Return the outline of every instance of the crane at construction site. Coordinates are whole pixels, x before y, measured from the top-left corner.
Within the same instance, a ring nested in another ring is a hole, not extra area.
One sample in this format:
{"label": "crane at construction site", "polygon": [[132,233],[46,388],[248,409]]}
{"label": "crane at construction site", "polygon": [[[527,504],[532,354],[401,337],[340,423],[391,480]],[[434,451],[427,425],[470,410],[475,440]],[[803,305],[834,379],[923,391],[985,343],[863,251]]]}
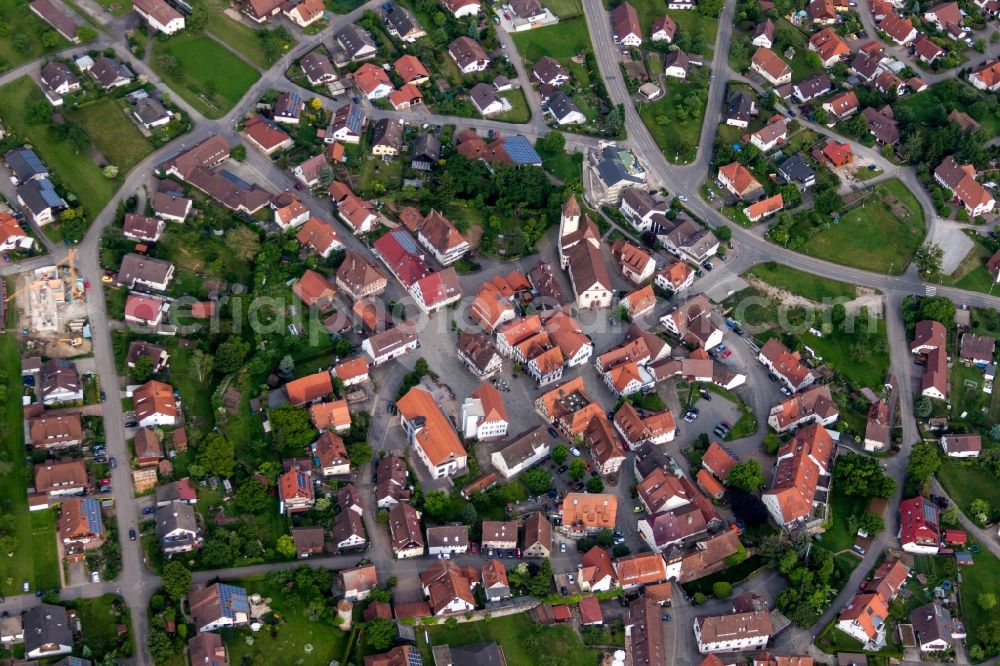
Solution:
{"label": "crane at construction site", "polygon": [[[70,272],[72,295],[75,300],[81,300],[83,296],[83,291],[77,283],[77,278],[75,268],[76,249],[70,249],[65,257],[52,265],[57,268],[65,263],[67,264]],[[27,289],[27,285],[23,285],[5,298],[5,303],[10,303]]]}

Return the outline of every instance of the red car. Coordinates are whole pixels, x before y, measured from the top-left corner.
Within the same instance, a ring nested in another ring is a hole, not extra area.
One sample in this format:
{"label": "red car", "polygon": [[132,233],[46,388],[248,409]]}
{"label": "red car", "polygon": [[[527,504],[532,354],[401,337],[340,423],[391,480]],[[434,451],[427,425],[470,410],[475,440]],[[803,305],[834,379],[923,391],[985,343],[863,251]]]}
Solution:
{"label": "red car", "polygon": [[730,349],[726,349],[722,355],[723,360],[724,359],[728,359],[732,354],[732,350]]}

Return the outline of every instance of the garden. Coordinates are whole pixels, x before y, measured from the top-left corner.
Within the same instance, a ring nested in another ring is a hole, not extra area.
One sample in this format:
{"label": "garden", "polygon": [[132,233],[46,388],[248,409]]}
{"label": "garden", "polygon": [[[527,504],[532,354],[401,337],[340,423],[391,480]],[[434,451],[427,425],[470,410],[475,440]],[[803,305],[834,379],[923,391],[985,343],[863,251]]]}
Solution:
{"label": "garden", "polygon": [[[0,57],[0,72],[7,71],[23,63],[69,46],[68,42],[32,12],[27,9],[26,4],[20,0],[0,0]],[[77,34],[82,44],[96,39],[96,32],[89,26],[83,26]]]}
{"label": "garden", "polygon": [[16,337],[10,333],[0,334],[0,433],[0,466],[3,470],[5,481],[0,488],[0,549],[13,553],[13,557],[0,558],[0,594],[13,595],[22,593],[22,582],[29,582],[31,590],[51,590],[60,588],[60,564],[57,558],[55,516],[54,510],[29,512],[26,499],[28,484],[33,485],[33,468],[25,462],[22,407],[18,398],[22,391],[20,356]]}
{"label": "garden", "polygon": [[[153,68],[173,90],[179,94],[192,106],[208,118],[219,118],[234,107],[259,78],[258,71],[210,37],[186,31],[165,41],[157,40],[154,44],[151,62]],[[209,61],[213,67],[204,67]]]}

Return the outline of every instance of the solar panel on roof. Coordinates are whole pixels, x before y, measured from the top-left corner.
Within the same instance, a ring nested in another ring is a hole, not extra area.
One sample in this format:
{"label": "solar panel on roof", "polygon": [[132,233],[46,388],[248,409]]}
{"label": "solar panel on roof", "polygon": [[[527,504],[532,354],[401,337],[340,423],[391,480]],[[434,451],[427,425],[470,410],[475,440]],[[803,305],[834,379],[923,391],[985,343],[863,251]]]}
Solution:
{"label": "solar panel on roof", "polygon": [[504,148],[513,161],[517,164],[536,164],[541,163],[541,158],[525,137],[517,135],[505,139],[504,144]]}
{"label": "solar panel on roof", "polygon": [[249,190],[252,186],[248,183],[237,176],[231,172],[227,170],[221,170],[219,173],[226,179],[231,182],[241,187],[241,188]]}
{"label": "solar panel on roof", "polygon": [[245,590],[238,587],[220,583],[218,589],[221,605],[224,614],[230,615],[236,612],[249,612],[249,604]]}
{"label": "solar panel on roof", "polygon": [[408,658],[409,666],[423,666],[422,657],[418,651],[414,650],[408,650]]}
{"label": "solar panel on roof", "polygon": [[64,202],[61,197],[57,194],[51,181],[44,179],[37,182],[38,192],[47,205],[51,207],[59,207],[64,205]]}
{"label": "solar panel on roof", "polygon": [[103,522],[102,522],[100,505],[96,500],[90,499],[85,499],[82,504],[81,510],[87,522],[88,530],[93,533],[98,534],[103,533]]}
{"label": "solar panel on roof", "polygon": [[34,151],[28,149],[24,149],[19,153],[29,167],[37,173],[43,173],[47,171],[47,169]]}
{"label": "solar panel on roof", "polygon": [[417,255],[420,253],[412,236],[401,230],[394,230],[392,233],[394,238],[406,252],[413,255]]}

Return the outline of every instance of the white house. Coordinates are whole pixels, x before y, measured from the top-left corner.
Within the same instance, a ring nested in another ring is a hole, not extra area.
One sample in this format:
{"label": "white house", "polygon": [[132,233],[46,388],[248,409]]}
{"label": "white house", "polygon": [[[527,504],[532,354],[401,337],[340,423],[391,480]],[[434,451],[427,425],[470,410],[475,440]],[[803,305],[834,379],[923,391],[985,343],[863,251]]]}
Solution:
{"label": "white house", "polygon": [[773,626],[769,612],[764,610],[745,613],[736,613],[724,615],[699,617],[694,620],[694,634],[700,654],[736,652],[760,650],[765,648],[773,631]]}
{"label": "white house", "polygon": [[132,5],[138,15],[144,19],[150,27],[167,35],[171,35],[185,28],[185,20],[183,15],[164,0],[134,0]]}
{"label": "white house", "polygon": [[501,438],[506,436],[509,424],[505,407],[499,391],[488,383],[484,383],[466,399],[462,406],[462,413],[463,435],[466,439],[489,440]]}
{"label": "white house", "polygon": [[542,425],[537,427],[521,435],[513,442],[505,447],[494,452],[491,457],[492,464],[496,471],[506,479],[511,478],[537,464],[549,456],[554,440]]}

